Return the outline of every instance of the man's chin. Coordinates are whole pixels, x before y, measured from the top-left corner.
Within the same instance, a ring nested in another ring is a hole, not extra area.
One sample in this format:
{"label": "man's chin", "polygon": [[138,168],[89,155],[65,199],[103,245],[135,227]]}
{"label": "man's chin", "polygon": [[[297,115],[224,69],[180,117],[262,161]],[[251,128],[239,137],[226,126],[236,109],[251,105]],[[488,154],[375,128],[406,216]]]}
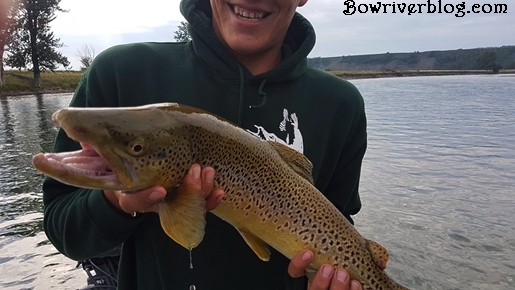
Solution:
{"label": "man's chin", "polygon": [[249,57],[260,57],[264,55],[273,50],[269,42],[265,41],[266,40],[260,41],[255,37],[242,37],[238,39],[230,39],[226,44],[230,49],[234,53],[237,55]]}

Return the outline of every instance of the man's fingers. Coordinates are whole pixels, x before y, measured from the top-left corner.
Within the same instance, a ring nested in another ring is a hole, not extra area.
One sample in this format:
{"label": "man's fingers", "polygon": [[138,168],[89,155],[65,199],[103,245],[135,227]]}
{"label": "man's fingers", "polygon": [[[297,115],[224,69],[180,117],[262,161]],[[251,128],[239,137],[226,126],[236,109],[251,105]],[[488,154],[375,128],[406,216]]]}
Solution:
{"label": "man's fingers", "polygon": [[184,179],[180,187],[188,187],[196,190],[201,189],[206,199],[206,209],[211,210],[215,208],[219,204],[222,199],[224,194],[223,190],[219,189],[213,190],[214,184],[215,170],[211,167],[207,167],[203,168],[198,164],[193,164],[189,172]]}
{"label": "man's fingers", "polygon": [[148,212],[157,210],[154,208],[166,195],[166,190],[162,187],[152,187],[144,190],[132,193],[126,193],[118,192],[118,199],[120,207],[123,211],[127,213],[140,212]]}
{"label": "man's fingers", "polygon": [[[157,212],[157,204],[165,198],[166,194],[166,190],[163,187],[157,186],[136,192],[128,193],[104,191],[106,196],[113,205],[118,209],[126,213],[131,214],[135,212]],[[217,189],[213,190],[215,172],[213,168],[209,167],[203,168],[203,170],[199,164],[194,164],[184,179],[178,190],[192,190],[196,191],[201,190],[206,199],[206,210],[212,210],[219,204],[223,197],[224,193],[221,189]]]}
{"label": "man's fingers", "polygon": [[[308,290],[361,290],[362,288],[358,282],[354,281],[351,283],[349,274],[343,269],[335,269],[330,265],[323,265],[317,272],[308,285]],[[313,252],[307,250],[300,253],[293,258],[292,259],[288,267],[288,274],[294,278],[304,276],[309,265],[313,261],[314,257]]]}
{"label": "man's fingers", "polygon": [[337,286],[330,284],[334,277],[335,279],[334,271],[333,267],[329,265],[323,265],[319,270],[313,279],[310,283],[308,289],[311,290],[340,289],[338,288],[332,288],[334,287],[328,288],[331,286]]}
{"label": "man's fingers", "polygon": [[214,189],[209,195],[206,200],[206,209],[209,211],[217,207],[218,205],[221,201],[224,195],[224,191],[220,189]]}
{"label": "man's fingers", "polygon": [[311,290],[323,290],[327,289],[332,290],[362,290],[361,284],[355,280],[351,281],[348,273],[343,269],[339,268],[335,269],[330,265],[323,265],[316,275],[314,279],[310,283],[308,289]]}
{"label": "man's fingers", "polygon": [[363,289],[360,283],[354,280],[352,281],[351,282],[350,290],[361,290]]}
{"label": "man's fingers", "polygon": [[314,258],[314,254],[310,251],[309,250],[302,252],[295,256],[290,262],[288,268],[288,273],[291,277],[296,278],[300,277],[305,275],[305,270]]}
{"label": "man's fingers", "polygon": [[194,164],[190,169],[190,170],[182,182],[182,184],[186,184],[188,186],[198,186],[200,189],[201,183],[201,169],[200,165],[196,164]]}
{"label": "man's fingers", "polygon": [[210,193],[212,192],[214,184],[214,180],[215,172],[213,168],[209,167],[204,167],[206,168],[203,168],[201,173],[202,177],[202,181],[201,186],[205,196],[207,198]]}

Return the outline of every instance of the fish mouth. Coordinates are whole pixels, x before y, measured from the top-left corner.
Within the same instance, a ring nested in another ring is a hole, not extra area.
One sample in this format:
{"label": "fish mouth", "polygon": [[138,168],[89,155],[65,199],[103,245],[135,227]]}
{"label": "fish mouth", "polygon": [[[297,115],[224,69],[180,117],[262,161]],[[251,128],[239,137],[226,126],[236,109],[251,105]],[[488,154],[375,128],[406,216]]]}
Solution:
{"label": "fish mouth", "polygon": [[[136,175],[133,168],[130,166],[130,162],[115,152],[103,145],[94,146],[102,143],[98,137],[100,133],[98,129],[96,132],[85,127],[81,122],[77,122],[76,118],[69,119],[75,112],[72,109],[68,110],[59,110],[52,115],[52,120],[55,126],[61,127],[71,139],[81,144],[82,149],[70,152],[46,153],[40,153],[34,156],[32,162],[35,168],[46,175],[61,182],[75,187],[108,190],[115,190],[130,191],[135,182]],[[98,148],[100,146],[104,149]]]}
{"label": "fish mouth", "polygon": [[[41,153],[34,156],[33,161],[34,166],[40,171],[49,176],[63,183],[79,187],[96,189],[117,190],[123,190],[127,188],[123,185],[110,162],[100,154],[89,144],[81,142],[82,149],[77,151],[56,153]],[[127,162],[123,162],[129,170],[130,174],[133,176],[135,175],[131,170]]]}

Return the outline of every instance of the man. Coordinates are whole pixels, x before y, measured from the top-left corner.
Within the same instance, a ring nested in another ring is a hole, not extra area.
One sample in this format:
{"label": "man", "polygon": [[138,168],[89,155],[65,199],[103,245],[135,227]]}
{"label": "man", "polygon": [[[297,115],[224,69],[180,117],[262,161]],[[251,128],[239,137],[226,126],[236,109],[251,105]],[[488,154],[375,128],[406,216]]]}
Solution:
{"label": "man", "polygon": [[[131,106],[170,101],[198,107],[228,119],[258,136],[276,139],[303,153],[313,162],[315,185],[349,218],[361,208],[358,189],[361,164],[366,146],[366,124],[363,100],[356,88],[349,83],[324,72],[307,67],[307,56],[315,42],[314,30],[308,21],[294,11],[308,0],[182,0],[181,11],[188,21],[192,41],[187,43],[144,43],[115,47],[99,55],[81,81],[70,106],[104,107],[109,106]],[[205,239],[193,252],[193,269],[189,267],[189,253],[171,240],[161,229],[155,207],[165,197],[166,191],[161,186],[129,194],[119,192],[78,189],[48,179],[44,182],[45,228],[48,237],[60,252],[78,261],[97,255],[123,243],[118,282],[119,289],[186,289],[194,285],[196,289],[311,289],[362,289],[356,281],[351,282],[344,270],[325,265],[308,284],[303,271],[314,258],[310,250],[300,253],[290,261],[275,250],[269,263],[260,261],[236,231],[228,224],[208,213]],[[195,186],[204,190],[208,210],[216,207],[223,197],[223,191],[213,187],[214,169],[193,165],[181,186]],[[78,150],[80,146],[66,137],[62,130],[56,140],[55,151]]]}

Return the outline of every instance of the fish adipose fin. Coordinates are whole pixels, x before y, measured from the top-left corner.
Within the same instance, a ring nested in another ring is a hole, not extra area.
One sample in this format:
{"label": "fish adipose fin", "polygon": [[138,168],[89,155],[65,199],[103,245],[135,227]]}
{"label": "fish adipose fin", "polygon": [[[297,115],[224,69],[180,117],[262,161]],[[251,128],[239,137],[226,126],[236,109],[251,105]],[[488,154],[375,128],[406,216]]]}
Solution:
{"label": "fish adipose fin", "polygon": [[389,255],[386,249],[378,243],[374,241],[366,239],[365,238],[367,246],[367,247],[373,258],[376,264],[383,270],[385,269],[389,258]]}
{"label": "fish adipose fin", "polygon": [[238,231],[242,236],[251,249],[252,249],[261,260],[266,261],[270,261],[271,251],[268,245],[262,240],[247,230],[242,228],[237,228]]}
{"label": "fish adipose fin", "polygon": [[296,172],[301,176],[307,180],[312,184],[314,183],[312,173],[313,166],[310,160],[304,155],[298,151],[280,143],[273,141],[267,141],[279,154],[284,161]]}
{"label": "fish adipose fin", "polygon": [[203,239],[205,231],[205,217],[206,211],[205,206],[206,202],[202,188],[192,188],[184,185],[176,188],[166,196],[168,197],[159,204],[159,209],[158,211],[161,225],[166,234],[176,242],[185,248],[190,250],[196,247]]}

